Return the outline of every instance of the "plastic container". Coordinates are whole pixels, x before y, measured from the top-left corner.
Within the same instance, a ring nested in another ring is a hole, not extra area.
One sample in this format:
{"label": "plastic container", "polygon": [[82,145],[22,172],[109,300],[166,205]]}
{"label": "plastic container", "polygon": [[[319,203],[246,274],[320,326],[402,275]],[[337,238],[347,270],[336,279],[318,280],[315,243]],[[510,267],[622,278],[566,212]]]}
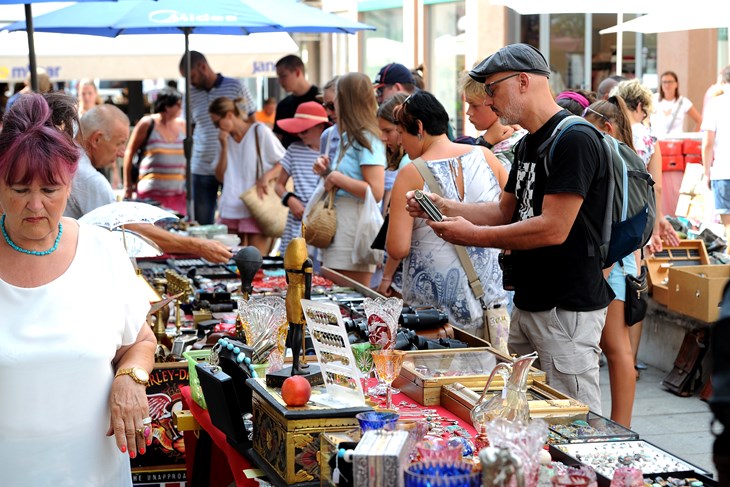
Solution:
{"label": "plastic container", "polygon": [[188,361],[189,373],[189,384],[193,400],[203,409],[207,409],[207,405],[203,393],[200,381],[197,375],[196,364],[207,361],[211,354],[211,349],[206,349],[204,350],[190,350],[182,353],[183,357]]}
{"label": "plastic container", "polygon": [[219,234],[221,235],[216,235],[212,238],[221,242],[225,245],[229,247],[236,247],[240,245],[241,241],[240,237],[235,234]]}

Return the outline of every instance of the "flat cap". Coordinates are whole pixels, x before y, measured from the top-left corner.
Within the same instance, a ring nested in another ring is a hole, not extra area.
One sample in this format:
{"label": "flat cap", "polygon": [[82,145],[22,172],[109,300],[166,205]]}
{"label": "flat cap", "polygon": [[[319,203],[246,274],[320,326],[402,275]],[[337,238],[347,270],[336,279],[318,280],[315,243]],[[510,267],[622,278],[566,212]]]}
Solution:
{"label": "flat cap", "polygon": [[495,73],[511,71],[534,73],[548,77],[550,76],[550,69],[542,53],[537,49],[531,45],[519,43],[507,45],[485,59],[469,72],[469,76],[477,82],[484,83],[487,77]]}

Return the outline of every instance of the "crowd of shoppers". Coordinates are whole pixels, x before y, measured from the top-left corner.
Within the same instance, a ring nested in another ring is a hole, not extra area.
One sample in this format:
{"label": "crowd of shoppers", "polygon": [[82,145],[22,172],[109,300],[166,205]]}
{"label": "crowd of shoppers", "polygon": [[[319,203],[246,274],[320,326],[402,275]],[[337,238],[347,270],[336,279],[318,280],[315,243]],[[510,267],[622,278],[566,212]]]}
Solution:
{"label": "crowd of shoppers", "polygon": [[[363,73],[347,72],[319,88],[308,80],[303,59],[290,54],[275,64],[279,83],[288,95],[279,102],[270,97],[259,110],[242,83],[214,71],[202,53],[192,51],[190,71],[179,70],[191,79],[191,112],[194,125],[191,172],[195,220],[202,224],[218,221],[266,255],[273,245],[239,196],[254,185],[260,195],[274,190],[290,213],[280,250],[300,234],[305,209],[318,184],[334,195],[338,225],[331,245],[311,251],[322,264],[387,295],[401,295],[410,306],[434,306],[449,316],[450,323],[489,339],[483,316],[490,308],[510,308],[509,349],[519,355],[538,351],[540,366],[553,386],[600,412],[599,357],[602,349],[608,362],[612,399],[611,419],[630,427],[641,324],[629,328],[624,319],[625,275],[637,273],[642,253],[631,254],[604,271],[591,227],[601,225],[607,192],[609,164],[598,133],[587,125],[574,127],[556,142],[549,172],[541,160],[540,148],[561,121],[572,114],[582,116],[604,133],[628,144],[644,161],[655,182],[658,216],[647,254],[679,242],[661,207],[662,168],[658,137],[683,132],[690,120],[704,131],[703,158],[718,209],[730,235],[730,193],[722,164],[730,131],[726,126],[727,93],[708,102],[704,117],[680,91],[676,73],[664,72],[656,96],[638,81],[610,77],[599,84],[597,93],[576,89],[554,94],[550,89],[551,70],[540,51],[526,44],[509,44],[463,73],[460,82],[467,118],[480,135],[452,140],[448,112],[408,67],[394,62],[383,66],[373,80]],[[67,99],[18,94],[9,100],[0,141],[9,151],[0,154],[0,197],[4,243],[0,240],[0,259],[64,258],[68,264],[76,260],[72,247],[90,231],[73,221],[92,209],[115,200],[109,184],[98,172],[123,157],[125,197],[155,200],[183,215],[186,210],[184,140],[181,93],[169,88],[158,93],[153,115],[142,118],[129,136],[129,118],[113,105],[100,105],[93,81],[78,83],[79,130],[73,141],[72,121],[49,126],[54,110],[73,105]],[[370,192],[388,218],[384,227],[386,258],[380,265],[358,262],[352,255],[365,198]],[[232,252],[220,243],[182,237],[150,225],[138,228],[168,252],[194,253],[214,262],[227,262]],[[147,336],[139,330],[137,313],[125,322],[122,342],[104,358],[117,365],[147,367],[145,356],[131,364],[124,355],[138,343],[146,350]],[[16,167],[24,158],[23,126],[33,138],[55,129],[52,155],[21,171]],[[46,285],[45,277],[15,273],[15,262],[0,276],[0,286],[13,286],[23,277],[32,289]],[[42,213],[48,232],[37,240],[20,215],[29,208]],[[415,190],[424,191],[444,216],[443,222],[429,219],[415,199]],[[458,251],[464,246],[485,294],[476,295]],[[131,415],[112,409],[111,421],[139,423],[147,413],[135,404]],[[144,440],[117,435],[116,447],[143,452]],[[61,200],[35,196],[51,186]],[[720,73],[723,85],[730,84],[730,67]],[[25,190],[22,202],[12,196],[18,185]],[[137,179],[131,174],[135,157],[139,157]],[[509,262],[507,276],[498,261]],[[295,189],[285,189],[289,178]],[[28,263],[32,271],[40,260]]]}

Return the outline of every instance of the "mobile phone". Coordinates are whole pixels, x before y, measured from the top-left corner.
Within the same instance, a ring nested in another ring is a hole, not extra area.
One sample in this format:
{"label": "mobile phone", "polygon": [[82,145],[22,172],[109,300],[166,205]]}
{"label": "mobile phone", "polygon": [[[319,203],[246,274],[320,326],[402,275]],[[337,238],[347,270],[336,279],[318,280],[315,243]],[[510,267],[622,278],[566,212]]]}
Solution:
{"label": "mobile phone", "polygon": [[443,215],[430,198],[420,190],[416,190],[414,194],[416,200],[420,205],[429,218],[437,222],[441,222],[443,219]]}

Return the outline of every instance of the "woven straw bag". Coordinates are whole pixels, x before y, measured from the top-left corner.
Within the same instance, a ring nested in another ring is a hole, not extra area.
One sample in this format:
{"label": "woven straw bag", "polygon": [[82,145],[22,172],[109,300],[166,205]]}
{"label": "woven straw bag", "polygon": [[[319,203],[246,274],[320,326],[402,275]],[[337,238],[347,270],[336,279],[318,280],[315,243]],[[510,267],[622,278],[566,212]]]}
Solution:
{"label": "woven straw bag", "polygon": [[[238,196],[248,208],[252,216],[256,221],[263,235],[269,237],[278,238],[283,234],[286,224],[289,211],[288,207],[283,206],[279,197],[275,191],[276,179],[272,179],[267,182],[267,192],[261,200],[258,195],[256,183],[240,195]],[[258,125],[254,125],[254,130],[257,160],[256,180],[258,181],[264,173],[261,155],[258,129]],[[290,178],[287,182],[286,191],[293,191],[293,180]]]}
{"label": "woven straw bag", "polygon": [[[283,234],[286,224],[289,211],[288,207],[283,206],[279,197],[275,191],[276,179],[270,179],[267,184],[268,190],[263,199],[259,198],[255,184],[239,196],[242,201],[246,204],[252,216],[256,221],[263,234],[268,237],[278,238]],[[293,180],[290,178],[287,182],[286,191],[293,191]]]}
{"label": "woven straw bag", "polygon": [[303,233],[305,240],[308,244],[318,248],[327,248],[333,241],[337,227],[337,219],[336,210],[334,206],[334,189],[325,194],[325,196],[312,207],[306,218],[307,224],[303,226]]}

